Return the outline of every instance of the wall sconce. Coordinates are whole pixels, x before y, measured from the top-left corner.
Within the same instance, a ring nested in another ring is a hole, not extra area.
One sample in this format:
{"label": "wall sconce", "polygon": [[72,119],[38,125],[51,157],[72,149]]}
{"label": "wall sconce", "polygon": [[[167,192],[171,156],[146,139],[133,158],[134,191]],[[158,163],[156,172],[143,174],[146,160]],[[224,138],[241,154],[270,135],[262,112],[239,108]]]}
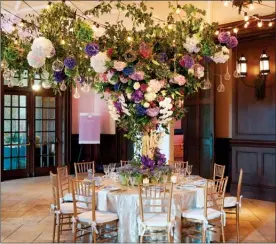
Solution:
{"label": "wall sconce", "polygon": [[247,75],[247,60],[244,56],[243,54],[242,54],[238,61],[239,69],[239,73],[240,77],[246,77]]}
{"label": "wall sconce", "polygon": [[264,49],[263,52],[261,56],[260,57],[260,75],[263,76],[267,76],[270,72],[269,61],[269,57],[266,53]]}

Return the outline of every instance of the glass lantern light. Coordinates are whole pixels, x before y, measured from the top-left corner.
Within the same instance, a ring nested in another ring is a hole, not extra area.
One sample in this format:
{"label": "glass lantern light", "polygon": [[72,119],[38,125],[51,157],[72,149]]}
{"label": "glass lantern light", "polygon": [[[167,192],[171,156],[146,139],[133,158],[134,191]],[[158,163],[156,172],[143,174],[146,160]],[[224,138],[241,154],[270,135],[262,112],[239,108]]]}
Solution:
{"label": "glass lantern light", "polygon": [[269,60],[269,56],[267,55],[265,51],[263,51],[262,55],[260,57],[260,75],[265,76],[267,76],[270,72]]}
{"label": "glass lantern light", "polygon": [[239,69],[240,78],[241,77],[246,77],[247,75],[247,59],[245,58],[243,54],[242,54],[238,61]]}

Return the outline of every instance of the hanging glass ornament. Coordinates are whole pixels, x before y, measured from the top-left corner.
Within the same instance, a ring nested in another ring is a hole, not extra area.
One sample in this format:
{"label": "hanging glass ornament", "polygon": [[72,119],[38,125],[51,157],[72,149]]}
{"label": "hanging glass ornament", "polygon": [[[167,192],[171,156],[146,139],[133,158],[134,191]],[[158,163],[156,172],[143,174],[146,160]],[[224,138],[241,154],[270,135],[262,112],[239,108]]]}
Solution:
{"label": "hanging glass ornament", "polygon": [[64,80],[60,86],[60,90],[62,91],[66,91],[67,87],[65,83],[65,82]]}
{"label": "hanging glass ornament", "polygon": [[224,75],[224,80],[230,80],[231,78],[231,76],[229,72],[228,66],[228,62],[227,61],[226,73]]}
{"label": "hanging glass ornament", "polygon": [[80,97],[80,95],[78,91],[78,89],[76,86],[75,91],[75,92],[73,96],[75,99],[79,99]]}
{"label": "hanging glass ornament", "polygon": [[9,80],[8,84],[6,85],[10,88],[12,88],[14,85],[12,80]]}
{"label": "hanging glass ornament", "polygon": [[222,76],[220,76],[220,83],[217,88],[217,91],[220,92],[224,92],[225,91],[225,87],[222,81]]}
{"label": "hanging glass ornament", "polygon": [[49,72],[45,70],[43,70],[41,74],[41,79],[46,80],[50,79],[49,78]]}
{"label": "hanging glass ornament", "polygon": [[137,59],[137,55],[135,51],[132,49],[130,49],[126,51],[124,55],[125,60],[128,62],[132,62],[136,60]]}
{"label": "hanging glass ornament", "polygon": [[235,78],[239,78],[240,77],[239,72],[239,67],[238,69],[239,66],[237,62],[236,64],[236,68],[234,72],[233,71],[233,75]]}
{"label": "hanging glass ornament", "polygon": [[12,70],[7,69],[7,71],[6,69],[3,73],[3,77],[4,79],[9,81],[10,80],[11,80],[14,74]]}
{"label": "hanging glass ornament", "polygon": [[76,82],[80,83],[80,84],[84,82],[85,82],[85,78],[80,76],[81,75],[77,75],[75,81],[76,79]]}
{"label": "hanging glass ornament", "polygon": [[62,62],[58,60],[57,60],[55,61],[54,61],[52,65],[52,69],[57,72],[59,72],[63,70],[64,66],[63,62]]}
{"label": "hanging glass ornament", "polygon": [[209,79],[209,77],[208,77],[202,82],[201,87],[202,90],[207,90],[211,89],[212,85]]}
{"label": "hanging glass ornament", "polygon": [[83,84],[82,82],[81,90],[82,92],[87,93],[90,91],[90,85],[88,83],[84,82]]}
{"label": "hanging glass ornament", "polygon": [[44,80],[42,83],[42,87],[45,89],[49,89],[53,86],[52,85],[49,80]]}
{"label": "hanging glass ornament", "polygon": [[20,87],[24,87],[24,84],[22,80],[19,80],[18,83],[19,88]]}
{"label": "hanging glass ornament", "polygon": [[54,57],[56,53],[55,48],[53,48],[50,53],[51,54],[47,56],[47,58],[51,58]]}

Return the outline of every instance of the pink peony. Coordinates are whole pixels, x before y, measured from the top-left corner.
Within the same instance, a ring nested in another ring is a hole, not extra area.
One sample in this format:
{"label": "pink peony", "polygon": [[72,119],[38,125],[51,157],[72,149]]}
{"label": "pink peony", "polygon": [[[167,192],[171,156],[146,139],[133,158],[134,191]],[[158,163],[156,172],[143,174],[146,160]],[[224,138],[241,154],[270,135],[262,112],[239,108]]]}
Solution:
{"label": "pink peony", "polygon": [[113,68],[118,71],[122,71],[127,65],[125,62],[119,61],[114,61],[114,63]]}
{"label": "pink peony", "polygon": [[153,79],[154,80],[150,80],[149,85],[150,90],[155,93],[157,93],[161,90],[163,83],[160,82],[160,81]]}
{"label": "pink peony", "polygon": [[135,72],[129,76],[131,79],[137,81],[144,80],[144,75],[145,75],[143,71],[138,71],[136,72]]}
{"label": "pink peony", "polygon": [[153,108],[148,108],[146,111],[147,115],[150,117],[155,117],[159,114],[160,108],[159,107],[155,107]]}
{"label": "pink peony", "polygon": [[108,82],[107,75],[106,73],[100,73],[99,76],[99,81],[104,83]]}
{"label": "pink peony", "polygon": [[186,80],[184,76],[177,74],[174,78],[170,80],[171,83],[178,84],[180,86],[182,86],[186,84]]}

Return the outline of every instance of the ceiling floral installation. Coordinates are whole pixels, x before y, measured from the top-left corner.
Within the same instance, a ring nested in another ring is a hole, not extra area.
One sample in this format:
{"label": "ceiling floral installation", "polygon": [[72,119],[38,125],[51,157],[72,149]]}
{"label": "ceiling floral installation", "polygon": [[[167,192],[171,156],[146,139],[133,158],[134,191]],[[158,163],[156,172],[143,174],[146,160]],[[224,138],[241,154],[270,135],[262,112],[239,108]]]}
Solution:
{"label": "ceiling floral installation", "polygon": [[[125,19],[112,24],[107,22],[103,25],[93,22],[99,27],[104,28],[104,34],[99,37],[95,36],[90,22],[77,14],[76,10],[68,6],[66,2],[52,3],[49,8],[45,8],[38,16],[32,16],[30,21],[26,22],[22,28],[33,34],[25,38],[19,37],[17,29],[11,33],[5,33],[1,40],[4,60],[2,65],[5,69],[4,74],[5,79],[10,79],[15,72],[21,74],[23,70],[27,70],[31,78],[39,74],[43,88],[51,88],[60,94],[68,87],[79,85],[83,91],[89,91],[91,87],[101,94],[107,101],[111,116],[116,120],[118,126],[124,129],[127,137],[137,143],[139,149],[143,148],[143,162],[148,166],[159,152],[157,146],[159,138],[155,131],[166,131],[170,122],[174,119],[178,120],[184,116],[183,101],[185,97],[196,92],[201,88],[206,89],[210,87],[206,82],[207,67],[209,62],[224,63],[229,59],[229,49],[235,47],[238,43],[237,39],[225,32],[216,37],[217,24],[204,22],[205,11],[197,8],[192,5],[180,5],[176,2],[168,3],[171,10],[166,21],[157,19],[143,1],[139,3],[126,3],[122,1],[101,2],[92,9],[86,11],[84,16],[95,19],[99,19],[104,15],[108,15],[115,8]],[[123,24],[130,21],[132,25],[129,29]],[[142,141],[140,137],[144,132],[146,136]]]}

